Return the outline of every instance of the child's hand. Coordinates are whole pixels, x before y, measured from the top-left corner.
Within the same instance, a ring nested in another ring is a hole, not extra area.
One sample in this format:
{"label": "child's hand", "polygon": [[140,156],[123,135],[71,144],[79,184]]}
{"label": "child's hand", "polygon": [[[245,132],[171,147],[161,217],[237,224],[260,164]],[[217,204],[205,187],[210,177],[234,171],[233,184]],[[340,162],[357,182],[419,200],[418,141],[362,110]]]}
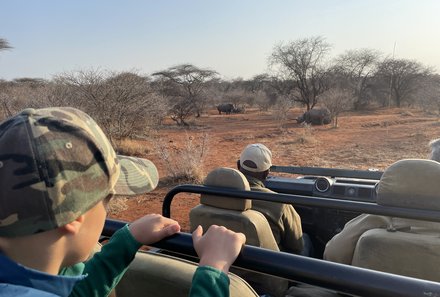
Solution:
{"label": "child's hand", "polygon": [[174,234],[180,231],[180,226],[178,222],[174,220],[167,218],[157,214],[149,214],[133,222],[129,225],[129,229],[134,238],[139,242],[143,244],[148,245],[159,241],[164,238]]}
{"label": "child's hand", "polygon": [[228,273],[230,267],[237,257],[246,240],[244,233],[236,233],[222,226],[211,225],[207,232],[202,237],[203,229],[200,225],[192,234],[194,247],[200,259],[199,265],[201,266],[205,265],[213,267],[223,271],[223,272]]}

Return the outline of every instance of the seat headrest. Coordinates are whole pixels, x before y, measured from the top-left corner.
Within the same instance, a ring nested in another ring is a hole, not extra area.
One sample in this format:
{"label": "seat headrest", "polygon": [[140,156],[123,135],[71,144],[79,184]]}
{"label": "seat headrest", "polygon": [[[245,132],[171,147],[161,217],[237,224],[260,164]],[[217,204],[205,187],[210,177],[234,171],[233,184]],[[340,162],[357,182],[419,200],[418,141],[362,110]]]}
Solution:
{"label": "seat headrest", "polygon": [[[204,185],[207,186],[220,187],[237,190],[244,190],[249,191],[250,187],[248,182],[245,176],[239,171],[235,169],[222,167],[212,170],[207,176],[204,181]],[[242,211],[250,209],[252,205],[251,200],[247,199],[231,198],[222,196],[202,194],[201,196],[200,203],[206,205],[225,209],[238,210]]]}
{"label": "seat headrest", "polygon": [[378,185],[377,194],[377,203],[381,205],[432,210],[440,210],[440,163],[432,160],[416,159],[404,159],[396,162],[385,170]]}

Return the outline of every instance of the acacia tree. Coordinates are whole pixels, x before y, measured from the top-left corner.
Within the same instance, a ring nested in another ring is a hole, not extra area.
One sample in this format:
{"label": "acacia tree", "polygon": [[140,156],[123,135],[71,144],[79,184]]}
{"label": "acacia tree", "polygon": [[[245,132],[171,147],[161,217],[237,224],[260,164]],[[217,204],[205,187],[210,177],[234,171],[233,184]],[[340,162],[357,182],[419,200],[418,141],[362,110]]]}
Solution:
{"label": "acacia tree", "polygon": [[371,49],[359,49],[357,50],[349,50],[339,56],[335,60],[335,64],[334,69],[337,74],[343,77],[349,87],[352,91],[354,99],[354,109],[359,109],[369,102],[368,93],[369,81],[373,76],[376,70],[377,63],[381,55],[378,51]]}
{"label": "acacia tree", "polygon": [[328,69],[325,65],[325,59],[331,47],[322,37],[311,37],[290,42],[286,44],[280,44],[275,46],[273,52],[269,58],[270,67],[278,69],[278,76],[283,80],[291,81],[299,92],[293,96],[294,101],[304,104],[308,111],[317,104],[319,95],[328,89],[328,82],[327,77],[328,73]]}
{"label": "acacia tree", "polygon": [[394,99],[396,106],[401,107],[402,102],[410,99],[410,95],[414,94],[419,86],[421,81],[432,73],[431,69],[424,66],[419,62],[413,60],[403,59],[397,59],[387,58],[379,64],[376,76],[381,80],[388,83],[390,99]]}
{"label": "acacia tree", "polygon": [[152,75],[159,78],[160,83],[159,84],[161,93],[168,97],[172,105],[170,112],[171,119],[175,121],[179,125],[189,125],[185,120],[191,115],[195,113],[197,117],[199,117],[206,104],[205,88],[204,88],[207,81],[216,77],[218,73],[215,71],[207,69],[202,69],[190,64],[184,64],[172,67],[165,70],[154,73]]}

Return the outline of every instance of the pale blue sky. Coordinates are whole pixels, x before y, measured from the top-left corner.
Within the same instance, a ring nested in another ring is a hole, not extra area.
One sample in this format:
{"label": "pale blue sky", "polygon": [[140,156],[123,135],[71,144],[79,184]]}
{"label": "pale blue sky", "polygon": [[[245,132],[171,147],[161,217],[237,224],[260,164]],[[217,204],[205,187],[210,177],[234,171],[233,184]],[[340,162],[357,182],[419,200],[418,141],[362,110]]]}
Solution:
{"label": "pale blue sky", "polygon": [[391,56],[396,41],[395,57],[414,59],[440,70],[440,0],[321,0],[299,1],[215,0],[144,0],[98,0],[37,0],[0,0],[0,37],[7,39],[14,49],[0,52],[0,78],[37,77],[50,79],[54,75],[66,71],[95,68],[119,71],[136,70],[143,74],[147,74],[183,63],[191,63],[199,67],[216,70],[226,79],[239,77],[250,78],[267,70],[267,59],[275,44],[312,36],[323,36],[333,46],[332,55],[337,55],[349,49],[373,48]]}

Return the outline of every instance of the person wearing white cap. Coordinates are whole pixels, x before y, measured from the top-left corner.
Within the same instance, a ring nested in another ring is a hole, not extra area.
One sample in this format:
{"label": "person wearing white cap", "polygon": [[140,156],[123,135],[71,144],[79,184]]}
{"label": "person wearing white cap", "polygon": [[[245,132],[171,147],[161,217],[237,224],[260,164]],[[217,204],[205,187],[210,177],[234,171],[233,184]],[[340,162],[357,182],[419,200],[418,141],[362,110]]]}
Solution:
{"label": "person wearing white cap", "polygon": [[[274,236],[281,251],[299,254],[303,251],[303,235],[300,217],[292,205],[273,202],[269,201],[252,200],[252,209],[261,212],[268,220]],[[264,182],[268,175],[272,164],[272,153],[264,144],[257,143],[248,145],[242,152],[237,163],[238,170],[244,174],[248,181],[252,191],[269,192],[276,193],[265,187]]]}

